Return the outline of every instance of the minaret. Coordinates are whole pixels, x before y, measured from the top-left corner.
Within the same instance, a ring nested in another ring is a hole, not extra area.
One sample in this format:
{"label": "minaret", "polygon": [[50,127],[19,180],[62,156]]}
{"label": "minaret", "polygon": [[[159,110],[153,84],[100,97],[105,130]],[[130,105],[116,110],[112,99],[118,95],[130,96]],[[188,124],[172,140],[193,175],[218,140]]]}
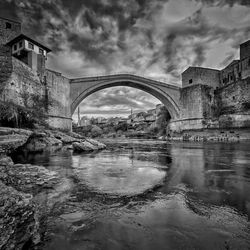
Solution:
{"label": "minaret", "polygon": [[81,122],[80,117],[80,106],[78,106],[78,126],[80,126],[80,120]]}

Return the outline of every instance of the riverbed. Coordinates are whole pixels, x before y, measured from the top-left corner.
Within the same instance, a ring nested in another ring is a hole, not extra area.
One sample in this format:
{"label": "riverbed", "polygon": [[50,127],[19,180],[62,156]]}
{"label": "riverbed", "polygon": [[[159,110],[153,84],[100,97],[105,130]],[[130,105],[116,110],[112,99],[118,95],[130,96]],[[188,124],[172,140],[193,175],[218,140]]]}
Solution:
{"label": "riverbed", "polygon": [[53,191],[48,190],[41,199],[49,206],[53,203],[53,208],[45,222],[46,229],[40,249],[45,250],[76,250],[80,249],[121,250],[129,249],[133,250],[200,249],[250,249],[250,142],[232,143],[190,143],[174,142],[168,143],[163,141],[151,140],[121,139],[123,140],[106,140],[107,149],[102,151],[89,153],[75,154],[68,150],[51,150],[41,153],[32,154],[24,152],[13,156],[14,162],[42,165],[49,169],[57,172],[61,177],[61,183],[57,185]]}

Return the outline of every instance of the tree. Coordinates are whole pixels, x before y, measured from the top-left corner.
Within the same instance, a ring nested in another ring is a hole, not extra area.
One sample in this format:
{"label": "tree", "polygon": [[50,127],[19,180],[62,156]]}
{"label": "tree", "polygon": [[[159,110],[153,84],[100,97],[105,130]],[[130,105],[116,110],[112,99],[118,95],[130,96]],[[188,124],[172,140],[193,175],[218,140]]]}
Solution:
{"label": "tree", "polygon": [[91,130],[91,134],[93,137],[97,137],[101,135],[102,135],[103,132],[101,128],[95,125],[94,124]]}
{"label": "tree", "polygon": [[156,122],[156,126],[158,129],[158,133],[161,135],[165,135],[166,133],[166,129],[168,122],[171,118],[169,113],[165,106],[163,106],[162,108],[161,106],[159,113],[157,115]]}

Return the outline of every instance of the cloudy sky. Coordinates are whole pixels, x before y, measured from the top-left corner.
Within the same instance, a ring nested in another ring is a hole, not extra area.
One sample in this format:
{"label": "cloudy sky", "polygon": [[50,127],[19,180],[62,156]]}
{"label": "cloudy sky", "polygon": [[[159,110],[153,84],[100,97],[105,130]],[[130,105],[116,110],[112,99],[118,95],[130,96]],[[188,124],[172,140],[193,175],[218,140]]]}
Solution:
{"label": "cloudy sky", "polygon": [[[53,50],[48,59],[48,68],[58,71],[71,78],[85,76],[101,75],[122,72],[128,72],[140,75],[162,79],[169,83],[180,84],[180,73],[190,65],[217,68],[221,69],[233,59],[239,57],[238,45],[250,38],[250,0],[115,0],[0,0],[0,16],[21,20],[23,27],[23,32],[41,41]],[[118,114],[127,115],[132,107],[135,111],[153,108],[159,101],[144,92],[124,87],[117,87],[100,91],[87,98],[81,105],[81,113],[91,115],[104,115],[109,116]]]}

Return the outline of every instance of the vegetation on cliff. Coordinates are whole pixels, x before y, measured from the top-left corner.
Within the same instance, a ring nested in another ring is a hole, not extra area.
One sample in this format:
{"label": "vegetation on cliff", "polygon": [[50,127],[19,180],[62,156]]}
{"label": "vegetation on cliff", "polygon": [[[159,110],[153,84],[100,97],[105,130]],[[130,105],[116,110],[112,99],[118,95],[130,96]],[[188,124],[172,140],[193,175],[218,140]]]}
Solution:
{"label": "vegetation on cliff", "polygon": [[47,112],[48,108],[51,104],[51,103],[46,96],[42,96],[33,94],[22,93],[23,105],[19,105],[11,101],[0,101],[0,126],[20,128],[34,128],[38,125],[47,127],[46,118],[47,120]]}

